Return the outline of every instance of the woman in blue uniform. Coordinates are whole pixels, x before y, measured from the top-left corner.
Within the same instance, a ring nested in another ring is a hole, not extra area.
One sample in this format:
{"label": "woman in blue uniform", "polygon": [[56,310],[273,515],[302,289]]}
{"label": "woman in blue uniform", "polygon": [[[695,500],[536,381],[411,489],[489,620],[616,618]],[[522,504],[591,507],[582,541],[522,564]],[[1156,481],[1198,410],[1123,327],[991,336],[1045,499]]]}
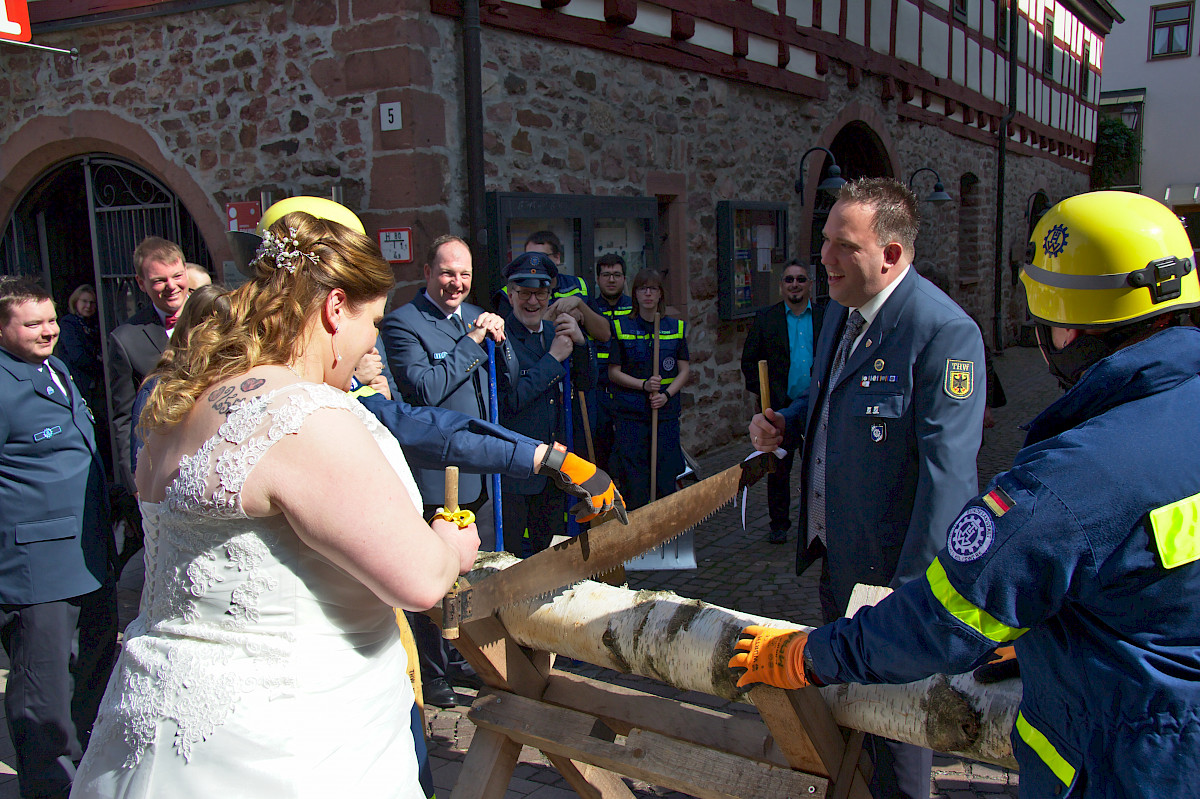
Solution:
{"label": "woman in blue uniform", "polygon": [[[614,334],[608,368],[616,440],[611,460],[629,508],[639,507],[650,502],[650,450],[652,409],[658,410],[658,426],[656,498],[675,492],[675,478],[685,470],[680,441],[680,393],[688,382],[690,371],[685,322],[664,315],[665,304],[662,276],[654,270],[641,270],[634,279],[632,294],[636,313],[613,319]],[[659,362],[653,363],[653,322],[656,312],[659,316]]]}

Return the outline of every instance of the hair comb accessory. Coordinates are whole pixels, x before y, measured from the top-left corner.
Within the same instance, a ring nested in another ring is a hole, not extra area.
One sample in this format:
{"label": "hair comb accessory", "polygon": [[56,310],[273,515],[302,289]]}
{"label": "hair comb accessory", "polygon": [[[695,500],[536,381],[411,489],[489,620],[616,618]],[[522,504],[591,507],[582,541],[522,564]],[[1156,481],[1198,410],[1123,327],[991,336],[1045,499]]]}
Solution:
{"label": "hair comb accessory", "polygon": [[301,251],[296,236],[297,232],[296,228],[289,228],[289,236],[278,236],[272,230],[268,230],[264,233],[262,242],[255,254],[255,260],[259,260],[265,257],[270,257],[278,268],[286,269],[288,273],[294,275],[302,257],[314,263],[319,262],[319,257],[314,254]]}

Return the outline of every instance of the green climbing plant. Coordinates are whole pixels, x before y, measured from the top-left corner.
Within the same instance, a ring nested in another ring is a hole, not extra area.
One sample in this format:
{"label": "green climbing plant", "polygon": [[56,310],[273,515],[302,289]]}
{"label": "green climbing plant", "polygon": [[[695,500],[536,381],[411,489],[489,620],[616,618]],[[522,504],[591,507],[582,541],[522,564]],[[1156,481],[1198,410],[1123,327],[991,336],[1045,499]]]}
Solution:
{"label": "green climbing plant", "polygon": [[1142,145],[1141,134],[1131,129],[1118,117],[1101,117],[1098,126],[1095,157],[1093,163],[1091,177],[1092,189],[1102,189],[1117,185],[1128,185],[1137,179],[1130,174],[1141,163]]}

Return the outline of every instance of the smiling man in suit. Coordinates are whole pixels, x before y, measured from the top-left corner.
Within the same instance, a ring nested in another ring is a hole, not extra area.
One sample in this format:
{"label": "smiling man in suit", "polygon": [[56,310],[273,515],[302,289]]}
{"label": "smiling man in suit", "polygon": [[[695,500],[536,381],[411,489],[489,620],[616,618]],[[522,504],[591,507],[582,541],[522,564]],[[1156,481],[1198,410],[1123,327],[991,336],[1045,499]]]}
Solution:
{"label": "smiling man in suit", "polygon": [[[427,287],[410,302],[388,313],[381,326],[387,360],[403,400],[415,406],[431,406],[451,409],[484,420],[489,419],[486,336],[503,345],[505,338],[504,319],[465,301],[472,289],[473,268],[471,251],[462,238],[445,234],[432,242],[423,268]],[[442,638],[436,627],[423,615],[409,613],[408,617],[417,641],[425,702],[441,707],[455,706],[452,683],[474,688],[481,684],[470,668]],[[486,489],[486,476],[464,471],[459,478],[459,506],[475,512],[483,549],[494,549],[494,525],[489,523],[491,507]],[[410,469],[422,496],[425,519],[431,518],[443,504],[445,478],[442,469]],[[496,357],[502,357],[503,346],[496,346]]]}
{"label": "smiling man in suit", "polygon": [[53,299],[37,285],[21,278],[0,278],[0,638],[12,664],[4,699],[11,738],[16,750],[21,797],[66,797],[90,733],[115,655],[117,617],[112,573],[113,546],[103,465],[95,445],[92,416],[64,363],[51,355],[59,333]]}
{"label": "smiling man in suit", "polygon": [[[750,428],[752,442],[761,452],[794,445],[803,432],[802,487],[805,504],[799,518],[798,574],[823,556],[820,598],[826,623],[844,614],[855,583],[896,587],[921,577],[947,541],[947,531],[964,505],[977,494],[976,458],[981,439],[985,389],[981,384],[985,354],[980,330],[961,308],[912,268],[919,217],[915,195],[894,179],[863,179],[844,184],[825,224],[821,258],[827,272],[831,299],[816,347],[809,395],[781,411],[755,415]],[[874,797],[929,797],[932,753],[921,748],[871,738],[865,745],[877,765],[871,782]]]}
{"label": "smiling man in suit", "polygon": [[112,430],[118,447],[119,471],[122,483],[131,494],[136,493],[133,480],[130,446],[130,428],[136,422],[131,415],[137,392],[145,378],[156,366],[168,343],[177,318],[189,294],[187,270],[183,253],[179,246],[165,239],[152,236],[142,241],[135,250],[133,256],[136,280],[139,287],[150,299],[151,305],[140,310],[110,333],[107,369],[109,393],[113,408]]}

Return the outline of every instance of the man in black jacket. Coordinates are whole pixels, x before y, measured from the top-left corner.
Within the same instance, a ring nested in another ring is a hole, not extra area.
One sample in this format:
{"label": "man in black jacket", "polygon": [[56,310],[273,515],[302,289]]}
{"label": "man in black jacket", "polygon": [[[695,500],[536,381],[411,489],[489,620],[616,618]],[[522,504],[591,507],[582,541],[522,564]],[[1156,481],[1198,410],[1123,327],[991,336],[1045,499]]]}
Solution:
{"label": "man in black jacket", "polygon": [[[787,407],[795,398],[807,396],[813,359],[813,348],[823,320],[824,306],[810,301],[812,283],[808,267],[798,259],[793,259],[785,269],[781,281],[782,301],[759,312],[751,326],[742,353],[741,366],[748,390],[756,395],[761,394],[757,364],[759,360],[767,359],[771,408]],[[795,452],[790,450],[787,456],[768,477],[767,486],[770,523],[769,542],[779,544],[785,543],[791,526],[790,507],[790,474]]]}
{"label": "man in black jacket", "polygon": [[137,284],[150,300],[151,305],[140,310],[109,334],[107,373],[109,394],[113,406],[112,433],[116,440],[119,463],[113,466],[129,494],[136,494],[133,478],[130,429],[138,422],[131,415],[137,392],[145,378],[156,367],[190,291],[183,252],[176,243],[152,236],[142,241],[135,250],[133,256]]}

